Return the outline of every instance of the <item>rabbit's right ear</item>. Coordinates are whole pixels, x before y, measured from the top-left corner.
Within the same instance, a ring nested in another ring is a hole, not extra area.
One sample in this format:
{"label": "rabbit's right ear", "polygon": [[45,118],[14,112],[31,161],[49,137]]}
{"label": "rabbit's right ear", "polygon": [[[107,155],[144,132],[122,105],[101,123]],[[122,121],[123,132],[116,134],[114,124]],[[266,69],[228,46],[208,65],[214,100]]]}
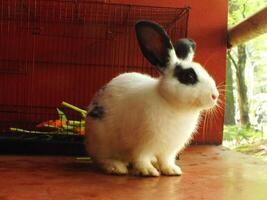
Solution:
{"label": "rabbit's right ear", "polygon": [[184,38],[180,39],[175,43],[174,47],[177,57],[182,60],[192,61],[193,60],[196,48],[196,42],[194,40],[187,38]]}
{"label": "rabbit's right ear", "polygon": [[154,22],[142,20],[136,23],[135,27],[137,39],[141,50],[143,54],[148,60],[151,64],[155,65],[160,72],[163,72],[167,66],[170,59],[170,55],[169,54],[173,47],[168,35],[160,25]]}

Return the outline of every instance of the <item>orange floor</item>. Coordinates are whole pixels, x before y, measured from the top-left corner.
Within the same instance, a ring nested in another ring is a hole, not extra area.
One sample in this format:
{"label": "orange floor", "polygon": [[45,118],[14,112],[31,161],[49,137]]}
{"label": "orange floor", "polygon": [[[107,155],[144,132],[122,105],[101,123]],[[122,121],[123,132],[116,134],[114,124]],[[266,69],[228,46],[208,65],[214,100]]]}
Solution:
{"label": "orange floor", "polygon": [[245,155],[228,151],[221,147],[209,146],[194,146],[187,149],[182,155],[178,163],[181,167],[184,173],[181,177],[172,177],[146,178],[130,176],[111,176],[102,174],[97,170],[87,161],[79,161],[74,157],[58,157],[0,156],[0,200],[37,200],[41,199],[46,200],[76,200],[95,199],[100,200],[104,199],[113,200],[123,199],[130,200],[154,200],[159,199],[168,200],[181,199],[192,200],[208,199],[217,200],[223,199],[236,200],[267,200],[267,162],[260,161]]}

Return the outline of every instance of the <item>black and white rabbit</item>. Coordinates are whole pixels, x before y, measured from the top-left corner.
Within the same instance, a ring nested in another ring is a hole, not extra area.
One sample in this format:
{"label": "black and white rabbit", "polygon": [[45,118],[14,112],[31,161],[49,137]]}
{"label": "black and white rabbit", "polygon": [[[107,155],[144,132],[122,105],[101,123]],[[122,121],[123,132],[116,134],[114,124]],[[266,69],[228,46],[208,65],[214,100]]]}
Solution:
{"label": "black and white rabbit", "polygon": [[175,164],[176,156],[185,146],[190,140],[197,127],[201,111],[211,108],[216,105],[219,94],[214,80],[200,64],[192,61],[194,53],[195,45],[194,41],[187,39],[178,40],[174,47],[167,34],[160,25],[150,21],[138,21],[135,26],[136,34],[139,45],[142,52],[149,62],[155,66],[161,73],[160,78],[153,78],[148,75],[137,73],[124,73],[114,78],[102,89],[97,93],[89,107],[86,123],[86,147],[89,154],[93,159],[105,172],[115,174],[128,174],[130,163],[135,173],[146,176],[173,175],[182,175],[181,168]]}

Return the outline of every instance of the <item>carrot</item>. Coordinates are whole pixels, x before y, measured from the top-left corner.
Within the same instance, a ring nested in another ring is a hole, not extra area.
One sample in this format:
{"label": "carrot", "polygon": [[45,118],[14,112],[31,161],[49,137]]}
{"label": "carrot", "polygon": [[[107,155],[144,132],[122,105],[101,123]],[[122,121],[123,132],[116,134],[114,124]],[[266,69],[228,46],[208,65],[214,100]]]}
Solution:
{"label": "carrot", "polygon": [[78,128],[74,128],[74,132],[80,134],[78,135],[84,136],[85,134],[85,127],[76,127]]}
{"label": "carrot", "polygon": [[64,120],[51,120],[43,122],[42,122],[36,125],[37,128],[41,128],[50,126],[58,128],[62,128],[65,124],[66,126],[66,121]]}

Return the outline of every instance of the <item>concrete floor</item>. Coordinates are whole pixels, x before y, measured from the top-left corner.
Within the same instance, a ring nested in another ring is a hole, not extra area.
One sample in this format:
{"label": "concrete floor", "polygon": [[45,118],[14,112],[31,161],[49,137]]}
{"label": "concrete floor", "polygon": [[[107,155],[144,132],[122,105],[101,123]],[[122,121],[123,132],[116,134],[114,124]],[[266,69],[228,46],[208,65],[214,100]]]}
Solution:
{"label": "concrete floor", "polygon": [[158,178],[148,178],[129,176],[115,176],[105,175],[95,169],[91,163],[87,161],[80,161],[73,157],[48,157],[14,156],[0,156],[0,200],[51,200],[76,200],[95,199],[100,200],[104,199],[113,200],[124,199],[131,200],[154,200],[158,199],[165,200],[184,199],[189,200],[194,199],[198,200],[203,199],[222,200],[220,199],[239,200],[267,200],[267,162],[260,161],[248,156],[226,150],[222,147],[210,146],[194,146],[189,148],[182,154],[178,163],[181,167],[184,173],[181,177],[168,177],[162,176]]}

